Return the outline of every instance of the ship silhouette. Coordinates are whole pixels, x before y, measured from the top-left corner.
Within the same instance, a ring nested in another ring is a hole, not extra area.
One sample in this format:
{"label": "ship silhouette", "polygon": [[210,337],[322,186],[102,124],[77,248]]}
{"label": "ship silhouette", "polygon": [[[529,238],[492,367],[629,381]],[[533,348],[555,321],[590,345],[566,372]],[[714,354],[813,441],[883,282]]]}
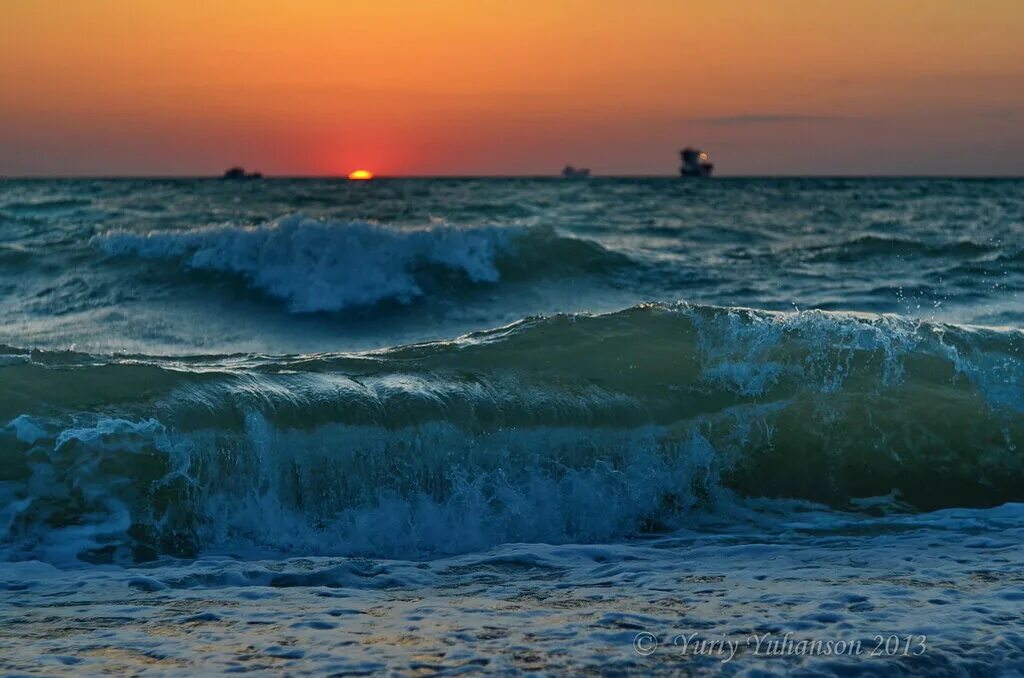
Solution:
{"label": "ship silhouette", "polygon": [[692,147],[687,147],[680,151],[681,159],[680,175],[684,177],[710,177],[715,166],[710,161],[709,155],[705,152]]}
{"label": "ship silhouette", "polygon": [[562,176],[565,178],[580,179],[589,178],[590,174],[590,169],[586,168],[577,168],[572,165],[567,164],[562,171]]}
{"label": "ship silhouette", "polygon": [[237,180],[260,179],[262,178],[262,174],[258,172],[247,173],[243,167],[236,166],[230,168],[223,173],[222,178],[229,180]]}

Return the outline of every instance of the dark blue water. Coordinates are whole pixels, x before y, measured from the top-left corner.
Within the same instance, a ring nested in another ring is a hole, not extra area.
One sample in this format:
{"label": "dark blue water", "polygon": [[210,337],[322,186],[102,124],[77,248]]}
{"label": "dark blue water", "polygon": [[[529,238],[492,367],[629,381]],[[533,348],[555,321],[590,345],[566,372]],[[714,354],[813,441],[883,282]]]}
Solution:
{"label": "dark blue water", "polygon": [[[321,180],[0,181],[0,590],[0,621],[20,621],[4,670],[152,671],[455,672],[751,670],[979,675],[1022,666],[1024,443],[1024,181],[934,179],[592,179],[409,179],[353,183]],[[745,643],[754,632],[863,644],[863,653],[765,655],[750,646],[729,661],[685,653],[672,639],[694,633]],[[660,645],[654,655],[632,649],[638,632],[654,633]],[[892,633],[909,641],[896,653],[870,652]]]}

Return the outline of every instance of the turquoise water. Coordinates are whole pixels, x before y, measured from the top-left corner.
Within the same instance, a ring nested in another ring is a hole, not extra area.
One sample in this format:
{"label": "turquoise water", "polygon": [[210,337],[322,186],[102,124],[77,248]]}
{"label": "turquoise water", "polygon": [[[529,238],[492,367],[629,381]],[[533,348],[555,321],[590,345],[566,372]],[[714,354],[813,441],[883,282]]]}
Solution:
{"label": "turquoise water", "polygon": [[[0,664],[5,672],[125,670],[167,674],[232,671],[501,673],[711,671],[977,675],[1024,670],[1024,547],[1024,333],[1024,181],[929,179],[593,179],[394,179],[354,184],[321,180],[50,180],[0,181],[0,586],[6,653]],[[772,654],[747,640],[788,634],[805,649]],[[863,652],[810,652],[813,641],[854,645]],[[692,651],[693,633],[731,654]]]}

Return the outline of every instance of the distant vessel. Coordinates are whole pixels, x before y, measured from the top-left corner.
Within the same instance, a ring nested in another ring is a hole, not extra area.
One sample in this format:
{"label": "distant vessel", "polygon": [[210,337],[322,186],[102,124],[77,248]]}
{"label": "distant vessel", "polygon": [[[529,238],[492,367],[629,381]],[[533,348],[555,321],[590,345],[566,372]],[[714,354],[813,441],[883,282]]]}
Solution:
{"label": "distant vessel", "polygon": [[562,175],[564,178],[579,179],[589,178],[590,174],[590,169],[586,168],[577,168],[571,165],[566,165],[562,171]]}
{"label": "distant vessel", "polygon": [[713,171],[714,165],[710,161],[709,155],[701,150],[690,147],[687,147],[680,152],[681,160],[680,174],[684,177],[710,177]]}
{"label": "distant vessel", "polygon": [[224,179],[238,180],[253,179],[262,179],[262,174],[258,172],[247,173],[243,167],[239,167],[235,166],[225,171],[222,177]]}

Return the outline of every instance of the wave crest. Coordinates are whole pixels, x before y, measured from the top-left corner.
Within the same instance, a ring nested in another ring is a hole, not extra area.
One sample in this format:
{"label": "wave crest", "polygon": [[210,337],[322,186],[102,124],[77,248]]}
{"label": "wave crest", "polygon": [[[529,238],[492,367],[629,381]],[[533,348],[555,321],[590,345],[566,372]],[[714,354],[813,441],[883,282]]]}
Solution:
{"label": "wave crest", "polygon": [[413,555],[428,552],[471,550],[506,541],[585,541],[680,525],[694,507],[714,509],[733,494],[817,501],[841,508],[860,498],[899,493],[906,505],[919,509],[990,505],[1024,499],[1024,334],[1018,331],[922,323],[898,317],[815,312],[783,313],[709,307],[644,305],[613,314],[541,317],[461,338],[364,354],[171,358],[91,356],[4,349],[0,398],[0,487],[0,538],[19,556],[59,560],[74,542],[78,552],[155,554],[257,548],[300,554]]}
{"label": "wave crest", "polygon": [[461,227],[439,223],[417,228],[401,228],[369,222],[320,219],[294,214],[263,225],[251,226],[223,225],[189,229],[145,232],[113,231],[97,236],[95,241],[106,254],[178,261],[187,269],[229,273],[242,276],[256,289],[285,301],[292,312],[336,311],[388,301],[408,303],[427,294],[429,288],[445,284],[450,277],[470,285],[498,283],[504,276],[541,275],[562,270],[579,272],[625,260],[595,243],[559,235],[552,228],[519,226],[483,226]]}

